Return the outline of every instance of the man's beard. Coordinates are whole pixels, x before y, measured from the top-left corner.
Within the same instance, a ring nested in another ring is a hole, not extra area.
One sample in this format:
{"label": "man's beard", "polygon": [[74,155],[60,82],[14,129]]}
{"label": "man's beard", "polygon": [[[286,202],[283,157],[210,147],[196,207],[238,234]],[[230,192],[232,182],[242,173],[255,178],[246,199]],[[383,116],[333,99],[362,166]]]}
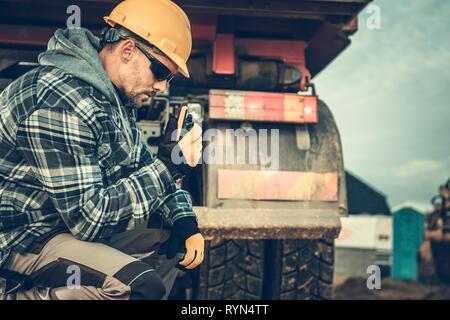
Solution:
{"label": "man's beard", "polygon": [[[151,94],[150,96],[145,93],[142,93],[138,94],[129,98],[130,103],[133,108],[140,108],[146,105],[149,105],[151,102],[154,95],[155,94]],[[142,95],[146,95],[148,98],[144,100],[142,96]]]}

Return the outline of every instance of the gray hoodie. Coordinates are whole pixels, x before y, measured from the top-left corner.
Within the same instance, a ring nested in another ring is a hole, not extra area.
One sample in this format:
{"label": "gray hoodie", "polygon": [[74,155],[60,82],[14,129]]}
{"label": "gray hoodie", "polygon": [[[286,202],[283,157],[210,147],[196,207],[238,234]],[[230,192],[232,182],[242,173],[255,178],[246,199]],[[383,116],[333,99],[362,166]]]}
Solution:
{"label": "gray hoodie", "polygon": [[118,105],[119,119],[122,123],[121,127],[125,129],[125,135],[130,146],[132,146],[131,137],[131,129],[128,122],[125,119],[119,98],[113,84],[104,70],[102,62],[99,57],[99,52],[101,48],[100,39],[84,28],[72,28],[68,29],[58,29],[49,41],[47,50],[39,55],[38,61],[40,65],[54,66],[88,83],[105,95],[112,105]]}
{"label": "gray hoodie", "polygon": [[97,89],[108,98],[111,102],[115,102],[115,91],[112,83],[105,71],[99,56],[100,46],[100,42],[99,38],[93,35],[89,30],[82,28],[76,29],[58,29],[48,43],[48,47],[47,51],[40,54],[38,60],[41,65],[55,66],[77,77],[90,84]]}

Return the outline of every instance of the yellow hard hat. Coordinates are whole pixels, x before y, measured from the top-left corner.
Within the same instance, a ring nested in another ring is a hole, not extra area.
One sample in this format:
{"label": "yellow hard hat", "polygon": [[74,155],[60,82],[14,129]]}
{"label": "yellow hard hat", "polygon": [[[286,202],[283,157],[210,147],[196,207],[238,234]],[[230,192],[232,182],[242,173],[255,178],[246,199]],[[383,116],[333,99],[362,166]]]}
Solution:
{"label": "yellow hard hat", "polygon": [[117,5],[112,11],[109,16],[103,18],[112,28],[119,24],[147,41],[151,44],[155,46],[166,55],[178,66],[180,73],[186,77],[189,77],[188,69],[186,64],[190,54],[192,46],[192,40],[190,23],[188,18],[184,11],[177,5],[169,0],[125,0]]}

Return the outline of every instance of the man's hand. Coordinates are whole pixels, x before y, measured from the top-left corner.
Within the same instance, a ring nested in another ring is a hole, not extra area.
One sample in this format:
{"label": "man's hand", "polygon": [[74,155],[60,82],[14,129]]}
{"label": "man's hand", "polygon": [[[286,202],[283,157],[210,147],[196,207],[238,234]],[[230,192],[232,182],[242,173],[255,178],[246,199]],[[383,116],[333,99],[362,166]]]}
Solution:
{"label": "man's hand", "polygon": [[[177,125],[177,118],[170,116],[164,137],[158,148],[158,152],[157,157],[165,164],[169,171],[175,179],[181,178],[184,175],[188,175],[192,169],[197,165],[201,157],[202,151],[202,128],[197,124],[192,122],[192,116],[188,114],[186,122],[187,126],[184,128],[181,140],[177,141],[172,140],[178,132]],[[181,150],[183,159],[179,158]]]}
{"label": "man's hand", "polygon": [[195,167],[198,163],[201,157],[202,153],[202,128],[195,122],[191,130],[180,140],[178,144],[188,165],[191,167]]}
{"label": "man's hand", "polygon": [[197,233],[185,240],[186,253],[184,258],[179,264],[190,270],[195,268],[203,262],[204,256],[204,237],[199,233]]}

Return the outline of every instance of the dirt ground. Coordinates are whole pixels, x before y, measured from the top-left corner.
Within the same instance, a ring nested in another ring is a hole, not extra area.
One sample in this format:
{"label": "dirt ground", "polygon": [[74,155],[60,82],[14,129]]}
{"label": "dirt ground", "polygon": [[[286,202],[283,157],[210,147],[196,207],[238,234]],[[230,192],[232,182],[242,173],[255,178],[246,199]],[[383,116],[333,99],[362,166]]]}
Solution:
{"label": "dirt ground", "polygon": [[429,243],[425,242],[421,249],[420,255],[419,274],[417,281],[401,281],[388,278],[381,279],[381,290],[368,290],[366,283],[367,279],[363,278],[347,278],[336,285],[333,290],[333,299],[340,300],[404,300],[408,299],[419,300],[450,300],[450,286],[447,286],[438,279],[434,271],[433,262],[429,246]]}
{"label": "dirt ground", "polygon": [[443,285],[431,285],[418,282],[407,282],[390,279],[387,278],[382,280],[380,290],[369,290],[366,285],[366,279],[362,278],[349,278],[342,284],[334,288],[333,295],[333,299],[338,300],[405,300],[409,299],[418,300],[450,300],[450,288]]}

